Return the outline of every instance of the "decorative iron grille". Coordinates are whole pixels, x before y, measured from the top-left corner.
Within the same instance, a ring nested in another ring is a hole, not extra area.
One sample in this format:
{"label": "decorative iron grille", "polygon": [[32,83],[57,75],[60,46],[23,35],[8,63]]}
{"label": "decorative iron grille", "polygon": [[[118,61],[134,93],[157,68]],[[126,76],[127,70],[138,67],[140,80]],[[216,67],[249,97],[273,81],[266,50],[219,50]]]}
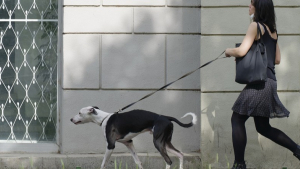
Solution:
{"label": "decorative iron grille", "polygon": [[51,142],[56,142],[57,114],[57,42],[58,20],[58,0],[2,0],[0,7],[0,88],[0,143],[28,143]]}

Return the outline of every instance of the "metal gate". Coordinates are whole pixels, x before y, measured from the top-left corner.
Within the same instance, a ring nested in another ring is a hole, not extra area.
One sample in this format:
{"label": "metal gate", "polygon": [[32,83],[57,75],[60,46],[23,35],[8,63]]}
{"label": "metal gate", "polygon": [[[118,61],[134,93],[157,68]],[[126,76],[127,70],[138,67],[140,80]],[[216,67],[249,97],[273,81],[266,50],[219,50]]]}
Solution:
{"label": "metal gate", "polygon": [[0,79],[0,143],[27,143],[56,142],[57,114],[57,47],[58,15],[58,0],[2,0],[0,7]]}

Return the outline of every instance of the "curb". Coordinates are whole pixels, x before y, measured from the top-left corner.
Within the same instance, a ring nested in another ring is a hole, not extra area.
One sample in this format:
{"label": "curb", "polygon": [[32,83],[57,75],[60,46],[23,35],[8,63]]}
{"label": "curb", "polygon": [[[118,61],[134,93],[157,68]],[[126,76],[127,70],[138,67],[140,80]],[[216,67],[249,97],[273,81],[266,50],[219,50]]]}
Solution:
{"label": "curb", "polygon": [[[3,169],[67,169],[76,169],[74,168],[83,169],[100,169],[101,164],[103,159],[104,154],[65,154],[67,155],[59,154],[0,154],[0,168]],[[109,160],[107,164],[106,169],[135,169],[136,166],[132,157],[130,154],[113,154]],[[158,154],[154,154],[138,153],[140,159],[144,168],[145,169],[165,169],[166,165],[162,157]],[[194,153],[196,154],[185,154],[184,161],[184,169],[201,169],[201,163],[200,154]],[[174,156],[170,156],[173,163],[171,166],[171,169],[175,169],[179,167],[179,162],[178,158]]]}

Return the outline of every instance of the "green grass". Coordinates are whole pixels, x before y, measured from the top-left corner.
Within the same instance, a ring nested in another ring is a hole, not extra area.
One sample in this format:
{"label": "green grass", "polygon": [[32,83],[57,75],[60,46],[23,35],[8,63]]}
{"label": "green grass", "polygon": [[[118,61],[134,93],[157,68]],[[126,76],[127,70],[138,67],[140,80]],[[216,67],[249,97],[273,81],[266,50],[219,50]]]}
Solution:
{"label": "green grass", "polygon": [[[115,157],[114,164],[115,169],[122,169],[122,159],[119,163],[118,165],[118,163],[116,158]],[[126,162],[125,167],[127,169],[128,169],[128,165]],[[138,165],[136,165],[136,168],[138,169]]]}
{"label": "green grass", "polygon": [[62,169],[65,169],[63,160],[61,158]]}

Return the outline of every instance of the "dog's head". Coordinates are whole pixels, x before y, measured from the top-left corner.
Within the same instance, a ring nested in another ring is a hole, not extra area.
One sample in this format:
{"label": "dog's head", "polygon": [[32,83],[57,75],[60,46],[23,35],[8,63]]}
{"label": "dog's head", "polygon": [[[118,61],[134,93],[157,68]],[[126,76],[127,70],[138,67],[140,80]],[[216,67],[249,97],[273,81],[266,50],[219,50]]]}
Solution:
{"label": "dog's head", "polygon": [[89,107],[85,107],[80,110],[79,113],[72,118],[71,117],[71,122],[72,122],[77,125],[78,124],[82,124],[90,122],[94,122],[95,116],[98,115],[97,110],[95,109],[99,109],[98,107],[94,106],[87,106]]}

